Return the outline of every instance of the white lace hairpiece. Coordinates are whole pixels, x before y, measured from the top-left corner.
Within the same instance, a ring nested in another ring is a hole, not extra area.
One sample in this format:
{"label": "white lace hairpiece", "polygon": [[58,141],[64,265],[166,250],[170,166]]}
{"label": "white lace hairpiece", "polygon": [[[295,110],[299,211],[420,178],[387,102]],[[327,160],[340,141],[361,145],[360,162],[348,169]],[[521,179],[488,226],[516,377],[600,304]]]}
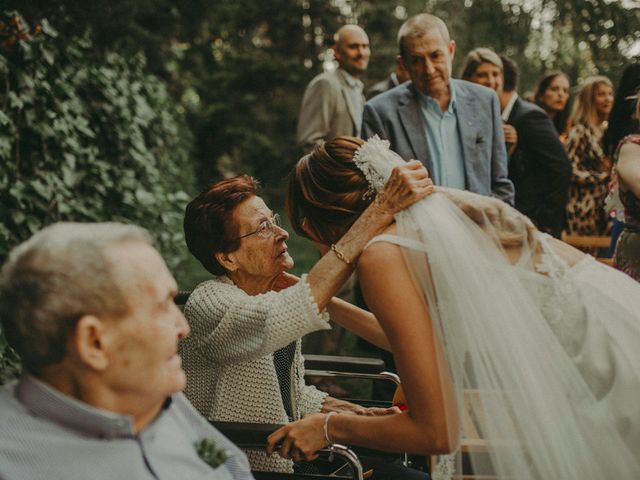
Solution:
{"label": "white lace hairpiece", "polygon": [[[363,173],[373,191],[376,192],[381,190],[390,176],[393,168],[406,163],[399,155],[391,150],[389,141],[380,139],[378,135],[374,135],[360,147],[359,147],[354,156],[354,161],[356,165]],[[368,191],[365,196],[370,195]]]}

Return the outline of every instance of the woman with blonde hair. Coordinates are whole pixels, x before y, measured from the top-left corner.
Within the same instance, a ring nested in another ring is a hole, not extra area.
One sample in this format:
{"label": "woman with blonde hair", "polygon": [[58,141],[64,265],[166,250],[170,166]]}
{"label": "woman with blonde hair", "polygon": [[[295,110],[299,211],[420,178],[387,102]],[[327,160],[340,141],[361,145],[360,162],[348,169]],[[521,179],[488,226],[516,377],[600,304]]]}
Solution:
{"label": "woman with blonde hair", "polygon": [[594,76],[586,79],[581,86],[575,100],[571,117],[572,127],[568,134],[565,146],[572,165],[572,179],[569,191],[569,198],[566,209],[567,219],[567,229],[569,233],[583,235],[606,235],[609,225],[608,216],[604,208],[604,203],[608,190],[608,183],[610,176],[610,163],[603,151],[602,138],[613,103],[613,87],[611,81],[603,76]]}
{"label": "woman with blonde hair", "polygon": [[[406,396],[408,411],[392,416],[365,418],[349,415],[313,415],[285,426],[269,437],[271,448],[282,442],[280,454],[313,457],[316,450],[334,441],[382,450],[444,454],[437,463],[433,478],[460,478],[460,416],[463,409],[477,421],[488,451],[468,453],[474,469],[489,463],[497,479],[563,479],[640,478],[640,406],[637,401],[640,383],[640,286],[628,277],[561,242],[537,231],[529,219],[499,200],[459,190],[436,187],[436,193],[395,215],[395,222],[371,242],[359,257],[344,257],[342,261],[357,264],[364,295],[390,342]],[[394,165],[403,163],[386,142],[375,137],[366,142],[349,137],[337,137],[301,159],[291,173],[287,207],[294,229],[327,251],[375,197]],[[464,406],[463,393],[472,388],[475,401]]]}
{"label": "woman with blonde hair", "polygon": [[[469,52],[465,58],[461,71],[461,78],[465,80],[485,86],[494,90],[498,96],[499,100],[503,91],[503,63],[499,56],[493,51],[487,48],[481,47]],[[517,147],[518,138],[516,129],[512,126],[503,122],[503,131],[508,155],[511,156]]]}
{"label": "woman with blonde hair", "polygon": [[488,48],[480,47],[470,51],[465,58],[461,70],[460,78],[475,83],[477,83],[492,89],[498,93],[502,91],[503,80],[502,76],[503,66],[501,59],[497,54]]}

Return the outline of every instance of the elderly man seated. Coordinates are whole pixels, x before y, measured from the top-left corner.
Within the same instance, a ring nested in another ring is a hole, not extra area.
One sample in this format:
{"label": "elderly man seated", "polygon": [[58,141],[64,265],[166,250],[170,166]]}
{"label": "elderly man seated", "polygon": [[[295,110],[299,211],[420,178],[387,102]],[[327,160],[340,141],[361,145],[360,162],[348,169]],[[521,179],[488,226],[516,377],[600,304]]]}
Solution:
{"label": "elderly man seated", "polygon": [[201,417],[180,392],[186,384],[177,350],[177,341],[188,334],[189,327],[173,300],[176,284],[158,253],[151,247],[147,233],[140,228],[116,223],[98,224],[62,223],[46,228],[15,249],[4,266],[0,282],[0,317],[7,339],[22,359],[25,372],[21,379],[0,389],[0,479],[186,479],[252,479],[246,456]]}

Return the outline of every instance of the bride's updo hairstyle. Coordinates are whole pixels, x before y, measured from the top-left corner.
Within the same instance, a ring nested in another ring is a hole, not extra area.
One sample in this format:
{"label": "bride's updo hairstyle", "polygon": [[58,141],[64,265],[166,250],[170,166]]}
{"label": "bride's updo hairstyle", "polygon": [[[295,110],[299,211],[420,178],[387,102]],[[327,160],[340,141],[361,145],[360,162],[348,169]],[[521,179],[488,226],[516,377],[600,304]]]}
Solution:
{"label": "bride's updo hairstyle", "polygon": [[[290,174],[286,207],[294,231],[300,235],[327,245],[337,242],[373,200],[375,196],[362,172],[353,161],[354,155],[364,141],[356,137],[341,136],[316,146],[313,151],[300,159]],[[537,246],[535,227],[527,217],[498,199],[459,190],[438,187],[438,191],[444,194],[473,221],[486,232],[491,234],[505,247],[528,247],[533,253]]]}
{"label": "bride's updo hairstyle", "polygon": [[[328,245],[337,242],[373,200],[376,194],[370,193],[368,182],[353,161],[354,154],[364,141],[356,137],[341,136],[317,146],[311,152],[300,159],[290,174],[286,207],[293,229],[297,234]],[[311,236],[303,227],[303,221],[307,229],[311,231]]]}

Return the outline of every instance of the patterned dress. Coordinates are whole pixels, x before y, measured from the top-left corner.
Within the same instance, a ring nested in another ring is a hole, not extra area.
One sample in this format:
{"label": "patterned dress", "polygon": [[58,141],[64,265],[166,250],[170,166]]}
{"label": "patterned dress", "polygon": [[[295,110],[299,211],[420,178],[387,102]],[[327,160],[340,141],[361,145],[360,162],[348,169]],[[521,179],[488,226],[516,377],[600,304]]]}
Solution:
{"label": "patterned dress", "polygon": [[[626,273],[636,280],[640,282],[640,199],[635,196],[632,191],[620,189],[619,192],[620,199],[625,208],[625,224],[624,229],[616,246],[615,257],[615,266],[622,271]],[[640,134],[635,134],[627,137],[620,142],[615,155],[616,161],[619,154],[620,149],[623,144],[630,142],[640,145]]]}
{"label": "patterned dress", "polygon": [[600,135],[590,128],[577,123],[569,132],[565,147],[572,165],[572,179],[569,191],[569,198],[566,209],[567,221],[567,229],[570,234],[587,235],[606,235],[609,223],[608,216],[604,208],[604,202],[608,191],[609,171],[608,164],[600,143]]}

